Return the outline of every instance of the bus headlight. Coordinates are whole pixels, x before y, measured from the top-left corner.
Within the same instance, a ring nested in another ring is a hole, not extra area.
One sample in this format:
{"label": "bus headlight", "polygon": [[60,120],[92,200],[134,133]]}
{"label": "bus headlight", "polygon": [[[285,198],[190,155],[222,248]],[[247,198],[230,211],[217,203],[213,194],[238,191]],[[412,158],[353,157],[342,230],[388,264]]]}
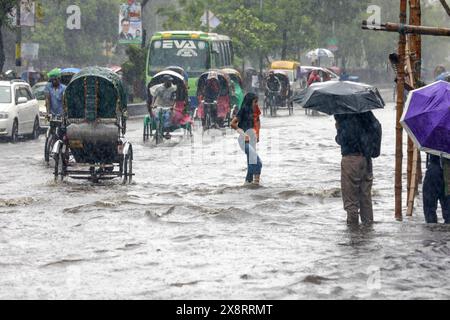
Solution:
{"label": "bus headlight", "polygon": [[0,119],[8,119],[9,118],[9,114],[7,113],[1,113],[0,111]]}

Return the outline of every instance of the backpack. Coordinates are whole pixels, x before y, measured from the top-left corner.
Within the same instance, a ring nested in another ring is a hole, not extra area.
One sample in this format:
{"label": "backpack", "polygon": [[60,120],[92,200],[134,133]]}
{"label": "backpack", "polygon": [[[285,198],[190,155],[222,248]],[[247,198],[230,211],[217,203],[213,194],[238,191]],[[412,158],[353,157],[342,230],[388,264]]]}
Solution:
{"label": "backpack", "polygon": [[360,139],[360,143],[361,151],[365,157],[370,158],[376,158],[380,156],[381,151],[382,131],[382,127],[379,121],[375,117],[372,112],[367,112],[360,115],[361,131]]}

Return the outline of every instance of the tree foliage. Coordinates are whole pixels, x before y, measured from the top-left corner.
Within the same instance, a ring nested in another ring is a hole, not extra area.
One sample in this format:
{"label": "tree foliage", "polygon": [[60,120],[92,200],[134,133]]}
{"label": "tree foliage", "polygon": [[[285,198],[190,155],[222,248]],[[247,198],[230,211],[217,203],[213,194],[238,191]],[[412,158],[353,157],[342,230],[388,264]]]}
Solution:
{"label": "tree foliage", "polygon": [[[63,0],[55,1],[47,0],[42,2],[44,11],[44,19],[36,24],[35,30],[28,35],[28,41],[40,43],[40,60],[53,62],[54,64],[61,65],[70,61],[72,65],[79,66],[83,66],[87,64],[105,64],[109,62],[109,59],[103,55],[103,44],[105,41],[110,42],[115,42],[118,32],[118,10],[121,0],[98,0],[94,1],[72,0]],[[66,10],[69,5],[78,5],[81,10],[81,30],[70,30],[66,28],[66,21],[68,17]]]}
{"label": "tree foliage", "polygon": [[144,93],[145,87],[145,78],[146,56],[146,50],[136,45],[131,45],[126,49],[126,53],[128,57],[128,60],[122,64],[123,80],[128,86],[133,87],[133,91],[143,98],[145,97]]}
{"label": "tree foliage", "polygon": [[10,20],[8,15],[11,14],[11,13],[13,9],[16,4],[16,0],[2,0],[0,3],[0,73],[2,72],[6,57],[5,58],[4,45],[3,36],[3,32],[2,28],[5,27],[10,27]]}
{"label": "tree foliage", "polygon": [[[259,0],[171,0],[162,5],[163,1],[149,0],[141,0],[142,4],[153,8],[161,4],[160,8],[146,13],[145,21],[155,21],[163,17],[163,29],[206,30],[200,20],[206,9],[211,10],[222,22],[215,31],[232,36],[238,60],[251,61],[256,67],[261,56],[271,59],[282,58],[300,60],[306,51],[319,47],[326,47],[332,42],[336,42],[339,50],[335,53],[340,66],[354,66],[381,69],[386,67],[388,54],[397,50],[398,34],[392,33],[361,31],[361,21],[367,19],[369,15],[366,11],[369,5],[377,5],[381,7],[381,21],[398,22],[399,10],[398,1],[386,0]],[[39,64],[34,66],[42,69],[71,65],[80,67],[95,64],[104,65],[110,63],[119,64],[126,59],[125,49],[129,46],[117,46],[116,54],[112,57],[103,55],[103,42],[117,43],[118,16],[119,4],[126,0],[38,0],[44,10],[44,18],[38,20],[35,29],[23,28],[23,42],[36,42],[40,45]],[[15,4],[16,0],[0,0],[0,70],[4,63],[6,51],[9,63],[14,56],[14,41],[15,35],[12,28],[6,28],[8,24],[7,15]],[[448,63],[449,43],[446,38],[425,37],[423,49],[424,64],[430,66],[440,63]],[[423,25],[449,27],[448,18],[439,2],[433,4],[423,1]],[[67,14],[65,8],[74,4],[81,8],[81,30],[67,30],[66,25]]]}
{"label": "tree foliage", "polygon": [[276,25],[272,23],[264,23],[248,9],[241,6],[232,13],[218,15],[222,23],[218,26],[217,32],[230,34],[234,41],[233,43],[237,56],[249,58],[259,53],[267,53],[267,49],[270,44],[270,40],[266,37],[262,37],[263,34],[273,34],[276,29]]}

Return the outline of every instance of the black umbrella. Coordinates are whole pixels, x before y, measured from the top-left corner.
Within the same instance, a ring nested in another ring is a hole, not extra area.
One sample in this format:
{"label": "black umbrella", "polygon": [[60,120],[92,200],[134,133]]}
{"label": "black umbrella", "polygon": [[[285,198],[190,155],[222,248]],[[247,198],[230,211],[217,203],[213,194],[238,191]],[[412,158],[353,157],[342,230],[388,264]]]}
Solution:
{"label": "black umbrella", "polygon": [[361,113],[369,111],[373,109],[378,109],[383,108],[385,104],[377,88],[366,84],[344,81],[327,81],[329,82],[316,83],[312,84],[307,90],[300,93],[293,99],[295,102],[300,103],[303,107],[325,113],[331,115],[338,114]]}

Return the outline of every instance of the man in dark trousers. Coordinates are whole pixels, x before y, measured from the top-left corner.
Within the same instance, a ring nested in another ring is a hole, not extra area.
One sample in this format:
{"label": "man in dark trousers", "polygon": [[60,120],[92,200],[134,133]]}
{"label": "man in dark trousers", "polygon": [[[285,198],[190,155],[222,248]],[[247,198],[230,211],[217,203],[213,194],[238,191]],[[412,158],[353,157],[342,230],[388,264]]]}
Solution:
{"label": "man in dark trousers", "polygon": [[381,140],[381,126],[372,113],[372,111],[360,114],[349,114],[335,115],[337,132],[336,141],[341,147],[342,160],[341,165],[341,188],[344,208],[347,213],[347,224],[352,225],[359,224],[359,215],[363,224],[369,224],[373,222],[372,192],[373,177],[372,162],[372,157],[378,157]]}
{"label": "man in dark trousers", "polygon": [[450,224],[450,197],[446,191],[446,187],[445,184],[449,182],[444,179],[444,164],[450,162],[450,160],[445,159],[435,155],[427,154],[427,169],[423,185],[423,204],[426,223],[438,223],[437,210],[438,202],[440,202],[443,218],[445,224]]}

